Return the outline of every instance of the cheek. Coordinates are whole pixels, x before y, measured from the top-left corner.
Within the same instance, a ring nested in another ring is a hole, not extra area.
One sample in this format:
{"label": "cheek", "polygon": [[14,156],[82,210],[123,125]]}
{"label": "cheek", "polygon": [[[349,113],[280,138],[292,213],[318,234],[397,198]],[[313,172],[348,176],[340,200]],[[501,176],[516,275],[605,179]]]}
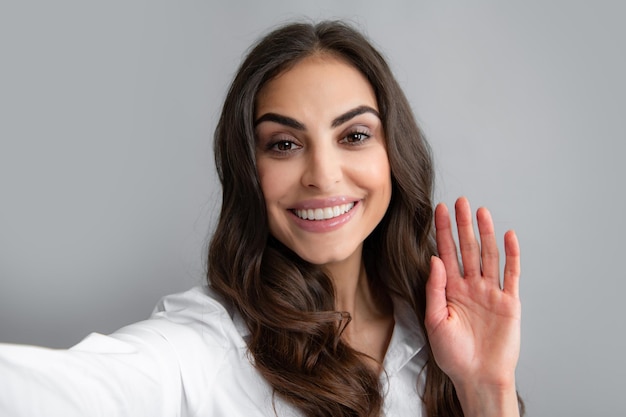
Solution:
{"label": "cheek", "polygon": [[377,164],[371,164],[374,168],[372,169],[373,175],[378,183],[386,186],[391,184],[391,176],[390,167],[387,159],[385,159]]}
{"label": "cheek", "polygon": [[286,192],[289,187],[289,179],[288,170],[285,164],[277,164],[261,158],[257,162],[257,170],[261,188],[263,193],[268,210],[271,209],[272,203],[275,203]]}
{"label": "cheek", "polygon": [[273,173],[269,166],[262,160],[257,160],[257,172],[262,192],[266,200],[274,187],[272,185],[274,181],[273,177]]}
{"label": "cheek", "polygon": [[257,169],[259,180],[265,203],[267,215],[267,221],[270,233],[275,236],[276,234],[276,203],[280,196],[278,177],[273,169],[268,169],[262,163],[257,163]]}
{"label": "cheek", "polygon": [[391,186],[391,176],[390,167],[386,152],[383,150],[373,153],[366,158],[362,158],[352,166],[356,167],[355,174],[363,186],[372,190],[385,194],[390,194]]}

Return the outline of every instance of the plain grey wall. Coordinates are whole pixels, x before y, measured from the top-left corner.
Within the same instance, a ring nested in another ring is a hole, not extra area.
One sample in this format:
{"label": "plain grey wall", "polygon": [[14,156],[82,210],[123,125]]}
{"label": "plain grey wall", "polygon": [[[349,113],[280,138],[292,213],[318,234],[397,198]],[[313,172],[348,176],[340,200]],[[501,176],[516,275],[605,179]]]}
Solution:
{"label": "plain grey wall", "polygon": [[0,2],[0,341],[66,347],[92,331],[107,332],[147,316],[160,296],[190,287],[203,280],[205,243],[220,200],[211,155],[212,132],[228,84],[246,48],[271,26],[292,18],[348,18],[364,29],[387,56],[434,148],[438,167],[438,199],[451,204],[458,195],[467,195],[474,206],[487,205],[493,211],[499,233],[514,227],[520,236],[523,254],[522,294],[524,310],[522,354],[518,369],[519,387],[532,416],[613,416],[626,414],[622,393],[626,372],[623,300],[626,288],[623,264],[626,203],[624,188],[626,81],[626,6],[618,1],[433,2],[279,1],[213,3],[208,1]]}

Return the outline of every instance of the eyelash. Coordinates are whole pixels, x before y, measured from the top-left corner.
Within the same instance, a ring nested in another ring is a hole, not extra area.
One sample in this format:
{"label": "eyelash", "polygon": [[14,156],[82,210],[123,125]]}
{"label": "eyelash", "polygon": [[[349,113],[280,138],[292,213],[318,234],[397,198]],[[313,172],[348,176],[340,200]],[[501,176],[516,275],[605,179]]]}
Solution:
{"label": "eyelash", "polygon": [[[354,130],[345,135],[345,136],[341,141],[342,143],[346,143],[350,145],[351,146],[357,146],[361,145],[368,140],[371,136],[368,132],[359,130]],[[353,142],[348,141],[348,138],[352,137],[354,138],[355,136],[359,136],[360,140]]]}
{"label": "eyelash", "polygon": [[[296,150],[301,146],[294,141],[290,139],[279,139],[268,143],[266,149],[270,152],[274,153],[278,155],[286,155]],[[368,132],[359,130],[355,130],[346,134],[340,141],[340,143],[346,144],[349,146],[359,146],[365,143],[371,136]],[[277,148],[282,145],[287,145],[291,147],[291,149],[279,149]],[[349,138],[354,138],[358,136],[357,141],[350,141]]]}
{"label": "eyelash", "polygon": [[[286,154],[295,150],[295,149],[298,145],[292,140],[286,139],[278,139],[278,140],[271,142],[267,144],[267,150],[274,153],[281,155],[282,154]],[[279,145],[284,145],[287,144],[293,148],[286,150],[278,149]]]}

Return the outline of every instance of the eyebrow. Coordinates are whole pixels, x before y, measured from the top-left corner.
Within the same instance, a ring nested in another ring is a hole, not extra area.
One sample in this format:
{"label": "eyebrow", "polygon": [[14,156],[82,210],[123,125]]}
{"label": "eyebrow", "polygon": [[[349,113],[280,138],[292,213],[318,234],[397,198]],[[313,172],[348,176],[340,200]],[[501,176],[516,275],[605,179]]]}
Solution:
{"label": "eyebrow", "polygon": [[[306,126],[297,120],[290,117],[274,113],[265,113],[254,122],[254,127],[258,126],[260,123],[268,121],[278,123],[288,127],[303,131],[306,130]],[[377,110],[369,106],[363,105],[350,110],[340,115],[334,119],[331,124],[331,127],[337,127],[357,116],[365,113],[369,113],[373,114],[380,119],[380,115]]]}
{"label": "eyebrow", "polygon": [[337,127],[346,122],[359,115],[366,113],[373,113],[376,117],[380,119],[380,115],[379,115],[378,111],[371,107],[363,105],[355,108],[344,113],[333,120],[331,124],[332,127]]}
{"label": "eyebrow", "polygon": [[289,127],[299,130],[306,130],[305,125],[293,118],[274,113],[266,113],[254,121],[254,127],[258,126],[260,123],[268,121],[273,122]]}

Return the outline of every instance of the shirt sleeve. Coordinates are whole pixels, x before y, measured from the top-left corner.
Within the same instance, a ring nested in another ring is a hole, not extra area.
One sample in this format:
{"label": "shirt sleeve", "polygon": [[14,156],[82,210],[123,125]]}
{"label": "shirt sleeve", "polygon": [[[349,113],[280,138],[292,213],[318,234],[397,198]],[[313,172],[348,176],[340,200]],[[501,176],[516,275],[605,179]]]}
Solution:
{"label": "shirt sleeve", "polygon": [[231,372],[231,368],[251,368],[246,356],[247,348],[242,335],[247,330],[243,324],[233,322],[232,315],[206,287],[197,287],[183,293],[170,295],[161,300],[148,320],[129,325],[108,336],[93,333],[69,350],[58,350],[31,346],[0,344],[0,416],[23,417],[43,416],[84,417],[100,416],[105,417],[180,417],[202,415],[218,401],[212,393],[216,386],[224,385],[220,374],[226,366],[229,375],[239,375],[243,372]]}
{"label": "shirt sleeve", "polygon": [[108,336],[94,333],[69,350],[59,350],[31,346],[0,344],[0,415],[16,417],[51,416],[77,417],[106,416],[129,416],[137,417],[180,416],[181,404],[181,391],[180,374],[175,356],[168,344],[159,333],[140,325],[134,325],[124,331]]}

